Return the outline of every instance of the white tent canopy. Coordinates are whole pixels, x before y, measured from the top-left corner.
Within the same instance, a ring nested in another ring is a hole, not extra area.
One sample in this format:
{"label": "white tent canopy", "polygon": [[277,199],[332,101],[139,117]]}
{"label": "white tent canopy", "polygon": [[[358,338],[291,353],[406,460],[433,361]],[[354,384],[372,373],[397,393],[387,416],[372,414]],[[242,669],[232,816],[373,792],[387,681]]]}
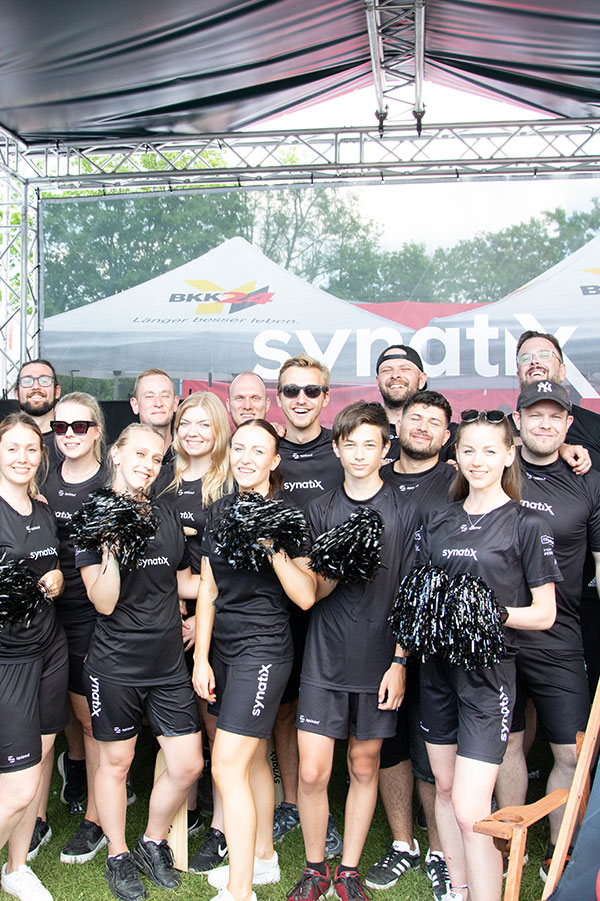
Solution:
{"label": "white tent canopy", "polygon": [[199,377],[210,373],[217,379],[244,370],[255,370],[265,379],[276,379],[282,361],[303,351],[324,361],[331,369],[333,382],[350,383],[372,378],[375,358],[389,342],[408,343],[414,330],[365,311],[316,288],[271,261],[241,237],[236,237],[198,258],[142,284],[90,304],[46,319],[42,331],[42,351],[62,375],[77,369],[80,376],[103,377],[134,375],[149,367],[165,368],[173,377]]}

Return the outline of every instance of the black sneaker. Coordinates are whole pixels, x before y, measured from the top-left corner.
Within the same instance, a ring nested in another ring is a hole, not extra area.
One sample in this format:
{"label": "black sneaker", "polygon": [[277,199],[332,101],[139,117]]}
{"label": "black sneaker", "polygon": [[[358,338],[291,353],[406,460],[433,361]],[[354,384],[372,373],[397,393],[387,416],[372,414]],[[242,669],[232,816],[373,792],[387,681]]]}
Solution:
{"label": "black sneaker", "polygon": [[105,877],[109,888],[113,895],[120,901],[140,901],[147,897],[147,892],[141,880],[135,863],[132,856],[128,851],[114,857],[107,857],[105,871]]}
{"label": "black sneaker", "polygon": [[287,802],[281,802],[274,811],[273,828],[273,842],[279,842],[287,833],[292,831],[300,826],[300,819],[298,810],[295,804]]}
{"label": "black sneaker", "polygon": [[166,889],[176,889],[181,883],[181,876],[174,868],[174,862],[172,852],[165,838],[158,843],[151,841],[145,841],[140,837],[132,853],[133,858],[138,869],[147,876],[154,885]]}
{"label": "black sneaker", "polygon": [[188,836],[196,836],[202,830],[203,818],[200,810],[198,809],[187,811],[187,830]]}
{"label": "black sneaker", "polygon": [[87,799],[87,788],[86,765],[85,760],[73,761],[66,751],[60,754],[57,760],[58,771],[62,778],[62,788],[60,794],[61,801],[69,807],[69,812],[75,814],[84,812],[84,806]]}
{"label": "black sneaker", "polygon": [[221,865],[226,859],[228,854],[225,836],[220,830],[210,827],[206,834],[204,841],[190,862],[188,868],[190,872],[197,874],[203,874]]}
{"label": "black sneaker", "polygon": [[420,851],[418,843],[414,839],[415,851],[397,849],[392,843],[385,856],[370,868],[365,879],[365,884],[371,888],[378,889],[388,889],[394,886],[401,875],[411,869],[420,869]]}
{"label": "black sneaker", "polygon": [[64,863],[85,863],[92,860],[101,848],[107,845],[107,840],[100,826],[87,819],[84,819],[71,839],[67,842],[60,855],[60,861]]}
{"label": "black sneaker", "polygon": [[425,864],[426,873],[431,882],[432,886],[434,899],[441,901],[446,897],[451,888],[451,883],[444,856],[441,852],[433,852],[429,851],[426,857]]}
{"label": "black sneaker", "polygon": [[28,853],[26,858],[27,862],[34,860],[37,856],[41,847],[48,843],[52,836],[52,830],[48,823],[37,816]]}
{"label": "black sneaker", "polygon": [[330,860],[341,855],[343,848],[343,840],[337,828],[332,814],[330,813],[328,818],[328,822],[326,834],[325,853],[325,859]]}

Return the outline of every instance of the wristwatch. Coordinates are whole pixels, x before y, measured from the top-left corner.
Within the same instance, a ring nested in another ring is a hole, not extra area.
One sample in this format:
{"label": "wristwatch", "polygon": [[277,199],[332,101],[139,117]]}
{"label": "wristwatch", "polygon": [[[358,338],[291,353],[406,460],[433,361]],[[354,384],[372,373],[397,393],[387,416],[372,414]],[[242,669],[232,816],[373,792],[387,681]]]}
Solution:
{"label": "wristwatch", "polygon": [[402,665],[403,667],[407,667],[408,661],[408,656],[403,656],[395,655],[392,660],[392,663],[396,663]]}

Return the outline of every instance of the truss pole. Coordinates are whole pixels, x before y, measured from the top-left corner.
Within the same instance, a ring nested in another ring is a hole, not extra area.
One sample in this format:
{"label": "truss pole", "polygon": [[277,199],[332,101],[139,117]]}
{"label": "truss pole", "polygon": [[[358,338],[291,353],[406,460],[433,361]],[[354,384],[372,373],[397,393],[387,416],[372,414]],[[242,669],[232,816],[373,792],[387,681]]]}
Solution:
{"label": "truss pole", "polygon": [[380,37],[379,14],[377,9],[376,0],[365,0],[365,6],[371,63],[377,105],[375,114],[379,124],[381,134],[383,130],[383,124],[387,116],[387,108],[384,103],[384,74],[382,66],[382,49]]}
{"label": "truss pole", "polygon": [[422,121],[425,111],[423,99],[424,65],[425,41],[425,0],[415,0],[415,107],[413,111],[417,125],[417,134],[420,136],[422,128]]}
{"label": "truss pole", "polygon": [[20,302],[19,306],[20,312],[20,340],[19,359],[21,364],[27,357],[27,342],[28,334],[27,323],[28,301],[28,261],[29,257],[28,238],[28,186],[26,183],[23,187],[21,210],[21,231]]}

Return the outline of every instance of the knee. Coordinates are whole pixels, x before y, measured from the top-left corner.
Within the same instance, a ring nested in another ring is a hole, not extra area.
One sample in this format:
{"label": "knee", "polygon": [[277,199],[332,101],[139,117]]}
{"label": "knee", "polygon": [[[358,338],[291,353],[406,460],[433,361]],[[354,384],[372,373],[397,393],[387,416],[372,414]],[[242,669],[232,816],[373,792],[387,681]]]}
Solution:
{"label": "knee", "polygon": [[378,778],[377,777],[379,772],[379,755],[376,756],[353,752],[350,752],[348,756],[348,766],[351,779],[359,782],[366,783]]}
{"label": "knee", "polygon": [[125,783],[133,758],[131,754],[112,753],[100,754],[99,766],[99,770],[105,774],[109,774],[114,778]]}
{"label": "knee", "polygon": [[25,810],[35,798],[39,784],[39,779],[33,778],[29,779],[19,779],[17,784],[11,784],[9,791],[3,792],[2,801],[4,807],[12,814]]}
{"label": "knee", "polygon": [[311,790],[327,788],[329,777],[329,769],[313,759],[301,759],[299,767],[299,781],[306,790]]}
{"label": "knee", "polygon": [[204,764],[202,757],[200,759],[187,761],[183,765],[178,765],[174,774],[176,778],[190,786],[201,776]]}
{"label": "knee", "polygon": [[436,774],[435,781],[435,791],[436,799],[444,803],[450,803],[452,800],[452,781],[440,778]]}

